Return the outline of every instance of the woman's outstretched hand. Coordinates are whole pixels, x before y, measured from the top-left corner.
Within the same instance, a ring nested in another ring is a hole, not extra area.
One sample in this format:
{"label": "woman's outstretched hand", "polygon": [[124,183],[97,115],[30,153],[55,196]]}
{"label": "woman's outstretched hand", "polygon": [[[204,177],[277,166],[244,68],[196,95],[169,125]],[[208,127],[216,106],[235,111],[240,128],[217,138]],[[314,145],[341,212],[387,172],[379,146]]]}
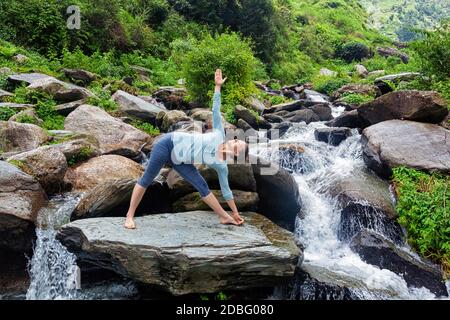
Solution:
{"label": "woman's outstretched hand", "polygon": [[221,69],[217,69],[215,72],[215,83],[216,87],[221,87],[226,80],[228,78],[222,78],[222,71]]}

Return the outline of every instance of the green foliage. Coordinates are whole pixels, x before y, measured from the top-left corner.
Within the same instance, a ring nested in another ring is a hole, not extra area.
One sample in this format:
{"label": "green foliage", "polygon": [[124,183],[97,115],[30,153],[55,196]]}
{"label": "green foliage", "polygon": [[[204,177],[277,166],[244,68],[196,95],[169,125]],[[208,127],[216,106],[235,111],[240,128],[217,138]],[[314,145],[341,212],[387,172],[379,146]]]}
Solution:
{"label": "green foliage", "polygon": [[409,242],[421,255],[438,262],[442,263],[448,275],[450,271],[450,211],[448,207],[450,200],[449,176],[445,176],[434,173],[430,174],[404,167],[400,167],[393,170],[393,179],[398,197],[397,210],[399,214],[399,222],[407,229]]}
{"label": "green foliage", "polygon": [[325,94],[330,95],[335,91],[347,84],[350,83],[350,80],[346,78],[331,77],[325,76],[317,76],[317,77],[313,79],[313,86],[315,90],[321,93]]}
{"label": "green foliage", "polygon": [[24,166],[24,162],[20,160],[10,160],[7,162],[15,166],[19,169],[22,170]]}
{"label": "green foliage", "polygon": [[7,121],[13,116],[17,113],[17,111],[11,108],[7,107],[0,107],[0,121]]}
{"label": "green foliage", "polygon": [[450,53],[450,19],[442,22],[436,30],[432,31],[424,32],[424,39],[417,41],[412,45],[414,49],[418,54],[422,72],[426,75],[437,81],[447,81],[450,74],[450,65],[449,61]]}
{"label": "green foliage", "polygon": [[62,130],[64,127],[64,117],[58,114],[55,109],[56,103],[51,96],[46,93],[41,91],[29,90],[24,87],[18,87],[15,91],[14,102],[19,103],[29,104],[33,104],[36,106],[34,108],[38,117],[43,120],[42,128],[49,130]]}
{"label": "green foliage", "polygon": [[91,84],[90,88],[89,88],[94,95],[94,96],[88,98],[88,104],[94,105],[99,107],[107,111],[113,111],[117,109],[117,103],[113,100],[111,98],[111,92],[108,90],[104,90],[101,85],[100,83],[96,82],[92,84]]}
{"label": "green foliage", "polygon": [[37,118],[26,114],[21,114],[20,116],[19,114],[15,120],[15,122],[24,123],[26,123],[38,125],[39,122]]}
{"label": "green foliage", "polygon": [[235,32],[214,37],[208,36],[194,47],[187,55],[183,65],[183,73],[188,91],[191,97],[195,100],[204,103],[208,102],[212,96],[212,90],[214,87],[214,73],[217,68],[222,68],[224,76],[228,78],[222,89],[223,104],[232,107],[240,102],[247,96],[256,91],[253,83],[255,66],[257,66],[257,60],[253,55],[249,42],[240,38]]}
{"label": "green foliage", "polygon": [[353,104],[358,105],[369,102],[374,100],[374,97],[369,95],[360,94],[352,93],[347,93],[343,95],[343,96],[340,100],[349,104]]}
{"label": "green foliage", "polygon": [[93,150],[89,147],[83,147],[77,154],[72,157],[67,161],[69,166],[72,166],[78,163],[79,163],[83,162],[87,160],[92,156]]}
{"label": "green foliage", "polygon": [[155,127],[151,124],[143,121],[141,120],[136,119],[130,124],[137,128],[152,136],[156,136],[160,135],[160,130],[156,127]]}
{"label": "green foliage", "polygon": [[357,42],[353,41],[344,44],[337,49],[336,55],[341,58],[345,61],[349,63],[356,60],[356,61],[360,61],[364,58],[366,58],[370,55],[370,51],[368,47],[364,44],[360,42]]}

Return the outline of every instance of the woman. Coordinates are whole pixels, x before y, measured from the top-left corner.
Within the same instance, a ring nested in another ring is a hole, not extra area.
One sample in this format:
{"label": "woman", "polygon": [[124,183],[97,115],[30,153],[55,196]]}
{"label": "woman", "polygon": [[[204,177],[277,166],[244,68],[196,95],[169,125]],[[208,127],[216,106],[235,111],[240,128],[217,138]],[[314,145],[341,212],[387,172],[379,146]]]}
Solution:
{"label": "woman", "polygon": [[[218,215],[220,223],[239,225],[244,222],[235,204],[232,193],[229,187],[228,178],[227,157],[236,157],[248,150],[245,141],[235,139],[225,142],[225,134],[220,111],[220,97],[221,87],[226,80],[222,78],[222,71],[218,68],[215,73],[215,90],[213,100],[213,131],[202,134],[198,133],[174,132],[164,135],[154,146],[145,172],[134,188],[125,222],[125,228],[135,229],[134,214],[146,190],[164,165],[168,163],[187,181],[193,185],[201,195],[203,201]],[[194,165],[194,163],[203,163],[214,169],[217,173],[222,194],[232,211],[231,216],[223,209],[215,196],[209,189],[207,184]]]}

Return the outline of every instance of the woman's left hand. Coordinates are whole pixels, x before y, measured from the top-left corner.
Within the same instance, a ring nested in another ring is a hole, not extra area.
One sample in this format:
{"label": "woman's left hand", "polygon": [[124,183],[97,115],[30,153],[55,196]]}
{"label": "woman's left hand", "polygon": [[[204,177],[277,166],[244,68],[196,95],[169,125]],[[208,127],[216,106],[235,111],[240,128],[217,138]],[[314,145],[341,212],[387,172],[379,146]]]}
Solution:
{"label": "woman's left hand", "polygon": [[222,78],[222,71],[221,69],[217,69],[215,73],[215,84],[216,86],[221,87],[226,80],[228,78]]}
{"label": "woman's left hand", "polygon": [[239,225],[243,224],[245,221],[240,215],[237,211],[236,213],[232,213],[232,216]]}

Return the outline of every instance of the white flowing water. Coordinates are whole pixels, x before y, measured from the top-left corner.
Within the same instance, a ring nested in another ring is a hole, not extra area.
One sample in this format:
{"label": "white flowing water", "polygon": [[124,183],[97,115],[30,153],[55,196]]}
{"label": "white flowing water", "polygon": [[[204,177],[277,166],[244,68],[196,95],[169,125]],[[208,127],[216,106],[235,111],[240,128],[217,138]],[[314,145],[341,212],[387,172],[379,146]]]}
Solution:
{"label": "white flowing water", "polygon": [[80,270],[76,262],[76,257],[71,253],[56,239],[56,235],[59,228],[70,221],[70,217],[80,199],[80,195],[70,194],[53,198],[49,201],[49,205],[41,210],[38,215],[37,227],[36,231],[37,239],[34,248],[33,257],[29,263],[30,285],[26,294],[26,299],[30,300],[87,299],[115,299],[132,297],[137,294],[137,290],[133,282],[116,283],[102,283],[90,288],[81,289],[81,277]]}
{"label": "white flowing water", "polygon": [[[274,150],[268,149],[258,154],[263,157],[277,163],[294,174],[303,203],[303,219],[298,219],[295,232],[299,241],[304,247],[304,260],[301,268],[314,278],[320,282],[348,288],[353,296],[360,299],[436,299],[435,295],[425,288],[409,288],[402,277],[390,271],[365,263],[357,254],[350,250],[348,244],[339,240],[338,235],[338,230],[340,219],[340,210],[338,201],[322,191],[330,187],[336,179],[351,175],[358,169],[365,166],[362,157],[362,152],[359,133],[355,129],[349,138],[336,147],[317,141],[314,136],[315,128],[326,127],[322,122],[316,122],[308,125],[300,123],[289,129],[279,142],[286,143],[291,143],[305,147],[301,167],[298,161],[280,158],[280,154]],[[333,110],[336,117],[343,110]],[[309,288],[302,288],[306,293]]]}

